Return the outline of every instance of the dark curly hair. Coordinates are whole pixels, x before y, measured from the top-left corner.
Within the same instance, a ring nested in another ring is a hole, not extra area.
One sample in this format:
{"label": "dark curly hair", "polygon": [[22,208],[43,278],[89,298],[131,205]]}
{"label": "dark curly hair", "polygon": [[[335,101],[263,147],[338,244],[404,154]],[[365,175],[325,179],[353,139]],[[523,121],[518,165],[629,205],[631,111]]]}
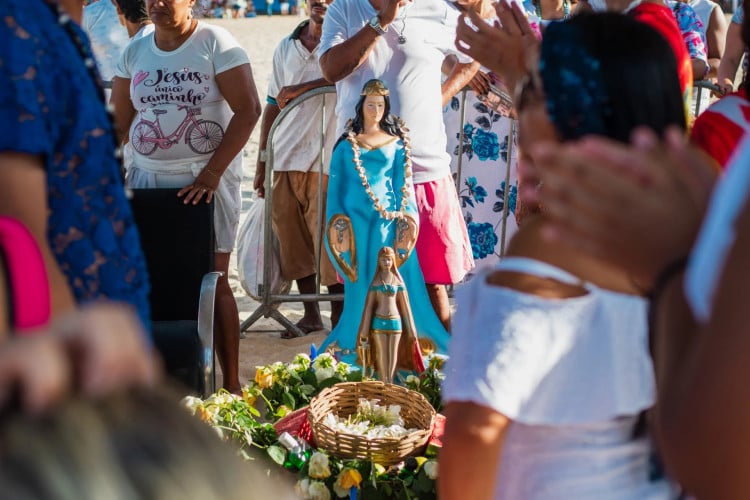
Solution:
{"label": "dark curly hair", "polygon": [[146,9],[145,0],[115,0],[119,8],[126,20],[132,23],[139,23],[149,19],[149,16]]}

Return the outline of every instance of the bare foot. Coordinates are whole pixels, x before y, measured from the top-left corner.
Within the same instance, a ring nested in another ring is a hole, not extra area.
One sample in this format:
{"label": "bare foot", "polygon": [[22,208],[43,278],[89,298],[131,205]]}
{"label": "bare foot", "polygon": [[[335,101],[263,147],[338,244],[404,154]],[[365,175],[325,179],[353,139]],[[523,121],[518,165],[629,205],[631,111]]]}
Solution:
{"label": "bare foot", "polygon": [[[312,332],[317,331],[324,329],[322,321],[318,320],[318,322],[307,322],[303,319],[296,323],[296,326],[306,335]],[[281,339],[287,339],[298,338],[293,332],[286,330],[281,333]]]}

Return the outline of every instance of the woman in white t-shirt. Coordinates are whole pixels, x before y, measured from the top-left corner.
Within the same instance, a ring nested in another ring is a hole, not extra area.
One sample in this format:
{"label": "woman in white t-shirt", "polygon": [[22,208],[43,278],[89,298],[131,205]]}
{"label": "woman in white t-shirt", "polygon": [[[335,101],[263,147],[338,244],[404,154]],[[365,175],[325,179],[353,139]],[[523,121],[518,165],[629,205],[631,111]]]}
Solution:
{"label": "woman in white t-shirt", "polygon": [[215,224],[216,240],[215,269],[225,274],[218,280],[216,313],[216,344],[226,389],[240,391],[238,372],[239,326],[237,307],[227,279],[230,254],[234,246],[241,206],[242,151],[259,117],[261,108],[247,54],[226,30],[197,21],[192,15],[193,0],[147,0],[146,4],[155,28],[154,33],[132,42],[125,50],[116,71],[112,100],[116,110],[116,120],[120,130],[129,130],[129,140],[133,150],[133,162],[127,174],[127,183],[134,188],[182,187],[178,194],[186,204],[215,201]]}
{"label": "woman in white t-shirt", "polygon": [[[609,500],[669,499],[673,492],[665,477],[652,474],[653,446],[640,418],[654,403],[654,376],[648,348],[647,303],[626,271],[589,255],[547,243],[541,231],[548,219],[543,208],[529,211],[496,268],[480,273],[456,291],[457,306],[443,392],[447,420],[440,459],[439,493],[440,499]],[[539,66],[528,74],[514,102],[519,119],[520,164],[531,161],[529,153],[538,143],[549,142],[558,148],[585,135],[600,135],[619,142],[626,142],[635,127],[646,125],[662,132],[668,125],[686,126],[675,60],[669,44],[653,29],[624,15],[610,13],[581,16],[549,24],[542,39]],[[468,52],[483,64],[489,52],[472,52],[470,42]],[[515,32],[530,33],[529,24],[513,27]],[[644,77],[655,83],[646,89],[641,83]]]}

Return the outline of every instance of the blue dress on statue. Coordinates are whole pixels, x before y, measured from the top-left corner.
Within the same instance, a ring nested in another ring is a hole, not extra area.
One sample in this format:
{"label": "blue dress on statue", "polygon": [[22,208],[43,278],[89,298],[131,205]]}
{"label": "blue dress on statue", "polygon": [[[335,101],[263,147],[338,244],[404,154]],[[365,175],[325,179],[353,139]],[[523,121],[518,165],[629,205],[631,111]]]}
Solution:
{"label": "blue dress on statue", "polygon": [[[450,337],[435,313],[430,301],[413,244],[416,240],[418,217],[412,179],[408,183],[406,213],[409,224],[403,219],[386,220],[376,209],[363,184],[356,167],[352,145],[346,140],[341,140],[335,148],[331,158],[326,211],[326,247],[332,262],[344,281],[344,309],[340,320],[320,348],[324,348],[335,342],[344,352],[355,353],[358,327],[362,318],[367,294],[378,265],[378,252],[384,245],[395,248],[399,271],[406,286],[418,335],[422,342],[432,343],[437,352],[445,353]],[[396,211],[401,207],[404,182],[405,154],[402,139],[395,140],[375,149],[360,148],[360,158],[373,194],[387,211]]]}

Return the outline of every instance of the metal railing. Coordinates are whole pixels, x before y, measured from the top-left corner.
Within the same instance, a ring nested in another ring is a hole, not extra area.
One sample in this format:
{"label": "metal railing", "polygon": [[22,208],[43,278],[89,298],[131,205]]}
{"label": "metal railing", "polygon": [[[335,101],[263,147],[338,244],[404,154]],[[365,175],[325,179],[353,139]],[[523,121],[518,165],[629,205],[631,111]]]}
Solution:
{"label": "metal railing", "polygon": [[715,92],[720,95],[721,89],[719,86],[707,80],[694,81],[693,90],[695,102],[693,112],[693,118],[697,118],[698,115],[706,109],[701,109],[702,97],[704,92]]}

